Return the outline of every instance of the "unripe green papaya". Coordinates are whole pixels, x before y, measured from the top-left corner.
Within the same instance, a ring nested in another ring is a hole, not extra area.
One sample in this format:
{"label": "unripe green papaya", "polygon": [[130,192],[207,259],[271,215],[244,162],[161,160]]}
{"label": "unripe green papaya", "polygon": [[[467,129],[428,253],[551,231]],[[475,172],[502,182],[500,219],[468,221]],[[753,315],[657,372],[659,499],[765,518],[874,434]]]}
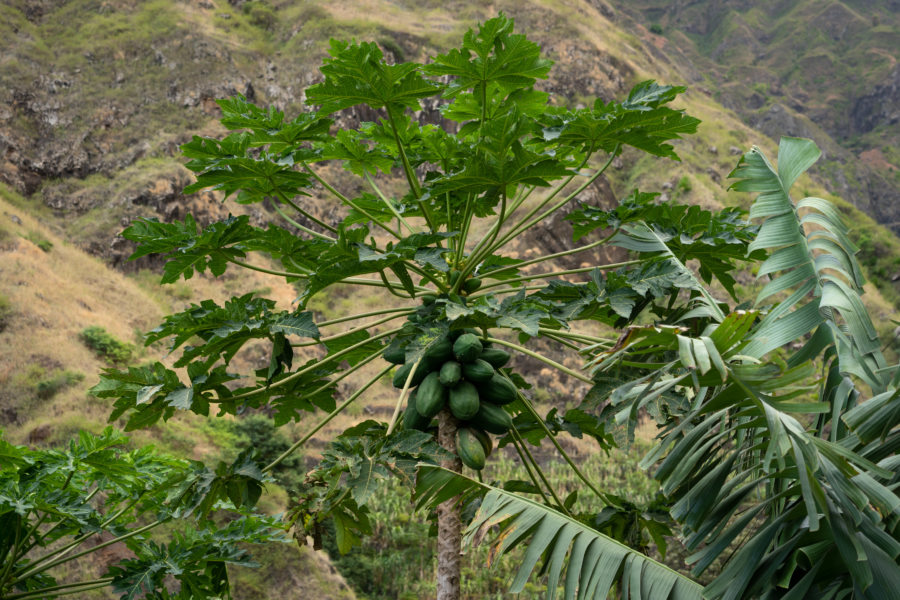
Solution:
{"label": "unripe green papaya", "polygon": [[472,362],[478,358],[482,351],[482,346],[480,341],[476,335],[470,333],[466,333],[457,338],[453,345],[453,353],[459,362],[464,363]]}
{"label": "unripe green papaya", "polygon": [[485,402],[481,402],[478,413],[474,417],[470,419],[471,424],[493,434],[501,435],[506,433],[512,426],[512,420],[509,414],[501,407]]}
{"label": "unripe green papaya", "polygon": [[454,417],[464,421],[473,417],[478,413],[480,406],[479,394],[474,385],[466,381],[462,381],[449,391],[449,407]]}
{"label": "unripe green papaya", "polygon": [[447,389],[439,382],[439,376],[437,372],[430,372],[423,380],[417,390],[416,401],[416,410],[422,415],[430,419],[439,413],[445,406],[447,399]]}
{"label": "unripe green papaya", "polygon": [[383,353],[384,359],[390,363],[399,365],[405,363],[405,351],[395,339],[386,347]]}
{"label": "unripe green papaya", "polygon": [[439,379],[444,386],[449,387],[453,387],[459,382],[462,376],[462,369],[459,363],[452,361],[447,361],[442,366],[439,372]]}
{"label": "unripe green papaya", "polygon": [[497,370],[507,364],[510,359],[510,354],[502,349],[485,348],[479,358],[489,363]]}
{"label": "unripe green papaya", "polygon": [[472,293],[476,291],[480,288],[482,284],[482,279],[475,277],[471,277],[464,282],[462,287],[464,291],[468,293]]}
{"label": "unripe green papaya", "polygon": [[445,336],[432,343],[423,354],[423,363],[427,371],[439,369],[442,364],[449,360],[453,360],[453,344],[449,338]]}
{"label": "unripe green papaya", "polygon": [[482,444],[469,428],[463,427],[457,430],[457,438],[456,442],[457,452],[461,460],[464,465],[475,470],[480,470],[484,468],[486,460],[486,456]]}
{"label": "unripe green papaya", "polygon": [[485,401],[497,405],[504,405],[513,402],[517,396],[517,390],[514,384],[500,374],[495,373],[489,380],[483,383],[479,384],[478,388],[481,395]]}
{"label": "unripe green papaya", "polygon": [[[402,389],[412,368],[415,363],[411,362],[403,365],[395,372],[392,383],[394,387]],[[416,370],[410,385],[412,386],[416,386],[420,384],[428,374],[428,370],[421,364]]]}
{"label": "unripe green papaya", "polygon": [[462,366],[462,373],[466,380],[477,384],[487,382],[494,376],[495,372],[494,368],[487,362],[479,358],[472,362],[466,363]]}
{"label": "unripe green papaya", "polygon": [[406,430],[413,430],[426,431],[430,423],[430,419],[418,413],[416,406],[416,393],[414,390],[408,399],[407,407],[404,413],[403,422],[403,428]]}
{"label": "unripe green papaya", "polygon": [[471,427],[470,430],[481,443],[483,447],[484,451],[486,457],[489,457],[492,452],[493,448],[493,443],[491,437],[484,431],[476,427]]}

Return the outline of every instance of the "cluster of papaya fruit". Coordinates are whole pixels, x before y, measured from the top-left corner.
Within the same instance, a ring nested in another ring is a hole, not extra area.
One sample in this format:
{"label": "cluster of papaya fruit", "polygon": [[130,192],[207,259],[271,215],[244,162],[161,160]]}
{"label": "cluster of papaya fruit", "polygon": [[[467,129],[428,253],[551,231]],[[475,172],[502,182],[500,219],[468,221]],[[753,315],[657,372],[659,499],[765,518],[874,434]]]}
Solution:
{"label": "cluster of papaya fruit", "polygon": [[[457,453],[464,464],[472,469],[481,470],[493,447],[489,433],[504,435],[512,425],[511,416],[501,407],[516,400],[517,392],[515,385],[497,370],[509,361],[510,355],[503,350],[492,348],[469,329],[453,332],[431,344],[422,357],[412,376],[411,385],[417,387],[410,395],[403,419],[404,428],[428,431],[433,418],[446,407],[460,423],[457,433]],[[391,363],[402,365],[394,375],[393,386],[403,388],[415,364],[405,361],[404,351],[392,345],[385,350],[384,357]]]}

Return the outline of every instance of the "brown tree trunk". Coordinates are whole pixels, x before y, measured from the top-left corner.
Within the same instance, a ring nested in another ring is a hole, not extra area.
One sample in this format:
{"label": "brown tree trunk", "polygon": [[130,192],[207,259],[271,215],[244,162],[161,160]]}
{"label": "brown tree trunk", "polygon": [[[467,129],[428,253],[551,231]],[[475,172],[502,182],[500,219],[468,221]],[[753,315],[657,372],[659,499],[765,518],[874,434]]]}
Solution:
{"label": "brown tree trunk", "polygon": [[[461,550],[462,528],[457,497],[440,504],[437,509],[438,523],[437,600],[460,600]],[[438,441],[440,445],[454,454],[454,458],[443,461],[442,467],[461,473],[462,465],[460,460],[456,455],[456,434],[458,422],[445,408],[438,415]]]}

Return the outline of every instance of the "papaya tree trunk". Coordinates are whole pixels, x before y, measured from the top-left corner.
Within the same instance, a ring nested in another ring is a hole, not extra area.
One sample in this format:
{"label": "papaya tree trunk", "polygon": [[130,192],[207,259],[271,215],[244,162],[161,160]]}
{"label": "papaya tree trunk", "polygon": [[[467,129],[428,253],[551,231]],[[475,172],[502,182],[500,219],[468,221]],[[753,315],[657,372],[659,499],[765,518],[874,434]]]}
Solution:
{"label": "papaya tree trunk", "polygon": [[[461,552],[462,526],[457,497],[440,504],[437,509],[438,529],[437,600],[460,600]],[[454,454],[454,458],[442,461],[442,467],[461,473],[462,465],[460,460],[456,455],[456,434],[458,422],[446,408],[438,414],[438,441],[441,446]]]}

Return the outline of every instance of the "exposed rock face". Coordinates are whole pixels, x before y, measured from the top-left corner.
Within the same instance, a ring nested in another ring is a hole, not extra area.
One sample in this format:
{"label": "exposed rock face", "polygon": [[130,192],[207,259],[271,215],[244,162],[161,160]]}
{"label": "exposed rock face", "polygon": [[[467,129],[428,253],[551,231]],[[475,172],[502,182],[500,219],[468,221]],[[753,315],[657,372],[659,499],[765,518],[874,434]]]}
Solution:
{"label": "exposed rock face", "polygon": [[859,155],[870,149],[887,149],[900,143],[900,69],[897,49],[900,42],[900,23],[895,2],[884,3],[843,1],[787,0],[750,4],[736,0],[689,0],[673,2],[662,0],[614,1],[617,10],[631,19],[631,28],[656,23],[684,56],[687,72],[678,64],[679,70],[689,76],[693,69],[701,69],[707,78],[717,82],[716,99],[739,114],[747,124],[777,139],[783,134],[813,138],[831,164],[819,171],[833,191],[899,232],[896,205],[900,190],[893,173],[900,168],[895,154],[880,164],[859,164]]}
{"label": "exposed rock face", "polygon": [[857,133],[866,133],[881,125],[894,126],[900,122],[900,65],[893,70],[889,79],[882,85],[877,86],[872,92],[856,99],[850,112],[853,131]]}

